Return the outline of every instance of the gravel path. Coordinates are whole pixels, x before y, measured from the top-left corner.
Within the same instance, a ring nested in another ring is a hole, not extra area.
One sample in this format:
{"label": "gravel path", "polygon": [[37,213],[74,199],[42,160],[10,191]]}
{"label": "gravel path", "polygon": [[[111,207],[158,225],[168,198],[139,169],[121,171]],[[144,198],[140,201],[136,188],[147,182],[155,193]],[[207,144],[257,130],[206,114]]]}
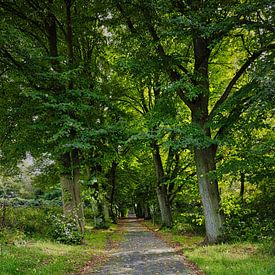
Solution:
{"label": "gravel path", "polygon": [[176,253],[174,249],[170,247],[146,228],[140,224],[137,220],[130,219],[125,221],[124,227],[126,230],[125,239],[121,244],[117,252],[111,255],[110,259],[108,261],[96,274],[100,275],[115,274],[136,274],[134,275],[155,274],[188,274],[187,270],[182,261],[181,256]]}

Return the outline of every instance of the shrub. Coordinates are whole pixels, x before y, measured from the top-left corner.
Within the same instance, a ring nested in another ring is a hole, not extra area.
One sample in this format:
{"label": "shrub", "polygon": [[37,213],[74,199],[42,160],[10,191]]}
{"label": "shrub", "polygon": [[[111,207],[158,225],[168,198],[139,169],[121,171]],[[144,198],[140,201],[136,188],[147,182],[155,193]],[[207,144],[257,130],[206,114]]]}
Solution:
{"label": "shrub", "polygon": [[195,233],[195,229],[194,228],[191,224],[179,222],[177,221],[176,220],[173,226],[173,230],[176,234],[191,233]]}
{"label": "shrub", "polygon": [[268,255],[275,256],[275,241],[273,240],[271,241],[265,241],[262,243],[260,249],[259,247],[259,252],[262,254],[266,254]]}
{"label": "shrub", "polygon": [[10,206],[6,208],[5,213],[5,220],[4,222],[6,227],[11,228],[17,229],[29,235],[37,234],[40,235],[45,235],[46,233],[45,228],[46,230],[47,225],[46,218],[47,214],[47,210],[43,208],[25,207],[12,207]]}
{"label": "shrub", "polygon": [[94,228],[99,229],[108,229],[110,226],[110,221],[105,219],[104,217],[97,217],[95,218],[94,219]]}
{"label": "shrub", "polygon": [[[41,238],[51,238],[60,242],[68,244],[80,244],[83,236],[79,232],[77,223],[74,221],[73,217],[69,218],[61,214],[62,210],[60,207],[29,207],[23,206],[17,207],[7,206],[5,210],[5,220],[3,225],[8,231],[13,232],[17,232],[16,235],[20,233],[21,235],[34,236]],[[4,209],[0,209],[0,217],[4,214],[1,211]],[[4,239],[3,235],[1,239]]]}
{"label": "shrub", "polygon": [[267,195],[264,200],[261,196],[258,196],[246,198],[243,202],[239,197],[228,197],[222,201],[221,209],[224,214],[225,218],[223,233],[223,240],[228,241],[234,240],[235,241],[242,241],[246,240],[250,241],[267,240],[271,240],[274,236],[274,231],[275,225],[272,212],[273,212],[272,205]]}
{"label": "shrub", "polygon": [[186,211],[182,213],[176,213],[174,216],[174,224],[173,228],[176,232],[181,233],[204,233],[204,217],[202,212],[202,208],[198,206],[193,206],[192,208],[186,209]]}
{"label": "shrub", "polygon": [[25,243],[26,236],[25,235],[22,231],[15,229],[13,229],[1,228],[0,233],[0,244],[1,246],[8,245],[20,244]]}
{"label": "shrub", "polygon": [[56,215],[51,215],[49,221],[51,224],[51,232],[49,232],[52,237],[56,240],[62,243],[69,244],[80,244],[83,238],[83,236],[79,231],[78,226],[74,218],[72,217],[67,217],[64,215],[58,214],[54,214]]}

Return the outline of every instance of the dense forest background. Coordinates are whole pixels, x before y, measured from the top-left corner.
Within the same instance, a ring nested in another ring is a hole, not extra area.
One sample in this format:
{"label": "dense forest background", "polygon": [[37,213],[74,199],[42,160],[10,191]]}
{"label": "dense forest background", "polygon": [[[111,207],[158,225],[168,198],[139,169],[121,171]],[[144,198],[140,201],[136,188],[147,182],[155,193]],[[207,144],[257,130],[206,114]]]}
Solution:
{"label": "dense forest background", "polygon": [[87,223],[99,228],[107,228],[119,218],[133,214],[183,233],[204,234],[206,243],[238,241],[272,241],[274,237],[275,190],[274,171],[274,11],[270,1],[262,0],[236,1],[200,0],[188,1],[137,0],[65,1],[12,0],[0,2],[0,206],[1,240],[6,240],[10,232],[27,236],[41,236],[67,243],[81,244]]}

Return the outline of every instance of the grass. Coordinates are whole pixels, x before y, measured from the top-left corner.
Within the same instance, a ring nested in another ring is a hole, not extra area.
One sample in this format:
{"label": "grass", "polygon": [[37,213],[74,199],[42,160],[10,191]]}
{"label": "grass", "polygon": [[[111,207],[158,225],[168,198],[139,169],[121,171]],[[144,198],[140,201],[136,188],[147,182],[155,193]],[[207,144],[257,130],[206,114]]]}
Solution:
{"label": "grass", "polygon": [[110,239],[113,240],[120,240],[122,235],[115,231],[116,227],[112,225],[111,229],[105,230],[96,230],[88,229],[85,238],[85,245],[66,245],[45,240],[38,240],[32,239],[25,242],[16,242],[16,244],[2,245],[2,252],[0,255],[0,274],[47,274],[66,274],[78,270],[94,257],[106,254],[106,246]]}
{"label": "grass", "polygon": [[261,248],[262,244],[240,243],[236,243],[234,244],[224,244],[205,247],[195,247],[187,249],[184,253],[188,258],[194,262],[207,274],[225,274],[223,275],[239,274],[268,275],[275,274],[275,257],[267,253],[262,253],[263,250]]}
{"label": "grass", "polygon": [[[242,243],[234,243],[205,246],[199,245],[203,240],[203,236],[185,235],[180,234],[167,230],[160,230],[159,233],[169,242],[178,244],[186,257],[197,265],[205,274],[218,275],[253,275],[271,275],[275,274],[274,243],[250,243],[246,242]],[[151,223],[146,222],[147,226],[156,229]]]}

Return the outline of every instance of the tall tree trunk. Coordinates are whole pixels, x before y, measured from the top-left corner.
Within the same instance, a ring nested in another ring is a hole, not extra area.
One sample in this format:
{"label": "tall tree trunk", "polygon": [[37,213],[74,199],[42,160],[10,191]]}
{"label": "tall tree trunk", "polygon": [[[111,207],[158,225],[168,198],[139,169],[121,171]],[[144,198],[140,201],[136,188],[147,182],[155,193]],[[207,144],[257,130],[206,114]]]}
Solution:
{"label": "tall tree trunk", "polygon": [[205,222],[206,234],[206,242],[210,243],[214,243],[218,241],[219,236],[221,235],[222,223],[222,218],[219,212],[219,197],[218,184],[217,180],[211,177],[210,173],[215,171],[215,148],[211,147],[203,149],[195,149],[195,158],[197,173],[200,194],[203,206]]}
{"label": "tall tree trunk", "polygon": [[116,169],[118,164],[117,163],[113,161],[112,164],[109,175],[109,179],[111,186],[110,204],[110,210],[111,218],[114,223],[116,223],[116,216],[114,210],[114,198],[115,194],[116,180]]}
{"label": "tall tree trunk", "polygon": [[156,191],[159,205],[161,214],[162,225],[169,227],[173,226],[172,225],[172,216],[170,204],[167,190],[167,186],[164,181],[165,179],[164,175],[164,171],[158,145],[156,142],[153,142],[152,145],[154,162],[156,174],[157,182]]}
{"label": "tall tree trunk", "polygon": [[110,224],[110,218],[109,213],[110,205],[106,198],[105,189],[103,185],[103,182],[98,182],[97,188],[98,190],[98,194],[96,199],[97,201],[97,213],[96,217],[97,221],[96,226],[98,228],[108,228]]}
{"label": "tall tree trunk", "polygon": [[79,166],[78,151],[75,149],[71,154],[67,153],[62,156],[61,162],[63,167],[63,171],[60,176],[60,180],[62,189],[63,211],[66,216],[74,218],[77,221],[80,232],[84,234],[84,216],[83,207],[81,199],[80,186],[80,171]]}
{"label": "tall tree trunk", "polygon": [[245,174],[241,172],[240,175],[240,185],[241,183],[240,188],[240,195],[242,202],[243,200],[245,185]]}
{"label": "tall tree trunk", "polygon": [[167,193],[167,188],[164,186],[157,186],[156,191],[159,205],[161,214],[162,225],[166,226],[167,227],[171,227],[172,225],[172,216],[171,211],[170,204]]}
{"label": "tall tree trunk", "polygon": [[144,218],[144,211],[143,206],[141,202],[138,202],[136,207],[135,208],[135,213],[137,218]]}
{"label": "tall tree trunk", "polygon": [[[217,180],[213,178],[216,168],[216,154],[217,146],[211,145],[205,148],[195,148],[194,152],[200,193],[203,206],[206,232],[206,242],[211,243],[217,242],[221,234],[222,226],[222,218],[219,212],[219,202],[220,200]],[[208,65],[210,53],[208,46],[209,41],[200,37],[195,37],[193,41],[194,45],[194,54],[195,58],[194,73],[196,80],[196,86],[200,92],[193,101],[193,107],[191,107],[192,117],[192,121],[196,126],[200,127],[205,136],[211,138],[210,128],[207,126],[209,98],[209,84]]]}
{"label": "tall tree trunk", "polygon": [[146,203],[144,205],[144,218],[145,220],[149,220],[153,217],[151,217],[151,213],[149,205]]}
{"label": "tall tree trunk", "polygon": [[2,211],[1,222],[0,227],[5,227],[6,219],[6,199],[4,194],[4,200],[3,198],[2,205],[1,204]]}

